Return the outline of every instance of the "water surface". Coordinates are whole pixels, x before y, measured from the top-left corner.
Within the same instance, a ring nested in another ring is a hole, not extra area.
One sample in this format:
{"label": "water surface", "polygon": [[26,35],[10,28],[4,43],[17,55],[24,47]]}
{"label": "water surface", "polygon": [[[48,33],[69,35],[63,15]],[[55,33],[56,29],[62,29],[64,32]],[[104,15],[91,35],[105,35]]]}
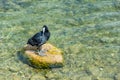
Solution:
{"label": "water surface", "polygon": [[[0,80],[56,80],[120,80],[120,24],[120,1],[118,0],[81,0],[34,0],[17,0],[19,1],[11,0],[1,0],[0,3],[0,59]],[[43,25],[48,25],[51,32],[51,37],[49,42],[53,44],[57,47],[64,51],[64,57],[65,63],[63,68],[51,69],[50,70],[46,69],[41,69],[39,70],[29,66],[20,61],[17,56],[17,52],[21,50],[26,43],[28,39],[34,34],[39,31],[40,31]]]}

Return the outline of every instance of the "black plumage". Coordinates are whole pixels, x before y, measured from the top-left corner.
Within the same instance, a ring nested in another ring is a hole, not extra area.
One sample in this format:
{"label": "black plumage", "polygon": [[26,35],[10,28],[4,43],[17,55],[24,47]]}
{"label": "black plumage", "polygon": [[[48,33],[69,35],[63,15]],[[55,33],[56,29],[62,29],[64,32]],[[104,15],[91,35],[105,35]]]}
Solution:
{"label": "black plumage", "polygon": [[[45,24],[42,29],[43,30],[37,33],[32,37],[28,40],[27,44],[29,44],[33,46],[37,46],[38,48],[39,49],[43,44],[47,42],[50,37],[50,33],[47,26]],[[40,52],[40,51],[39,50],[39,52]]]}

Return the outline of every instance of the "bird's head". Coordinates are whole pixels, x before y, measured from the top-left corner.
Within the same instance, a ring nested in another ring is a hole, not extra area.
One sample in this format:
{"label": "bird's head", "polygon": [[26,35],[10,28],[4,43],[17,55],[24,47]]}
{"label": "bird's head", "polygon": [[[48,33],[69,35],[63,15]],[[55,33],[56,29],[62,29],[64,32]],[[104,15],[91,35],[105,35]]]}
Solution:
{"label": "bird's head", "polygon": [[48,40],[50,36],[50,33],[48,28],[45,24],[42,29],[42,33],[46,38]]}
{"label": "bird's head", "polygon": [[49,32],[48,28],[45,24],[42,29],[42,31],[43,33],[48,32]]}

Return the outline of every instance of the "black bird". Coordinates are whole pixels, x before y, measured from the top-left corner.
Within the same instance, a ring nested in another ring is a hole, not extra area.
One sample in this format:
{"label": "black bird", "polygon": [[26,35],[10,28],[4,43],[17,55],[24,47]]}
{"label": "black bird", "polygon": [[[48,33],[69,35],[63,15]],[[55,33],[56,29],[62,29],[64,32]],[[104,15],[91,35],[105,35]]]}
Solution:
{"label": "black bird", "polygon": [[42,29],[43,30],[37,33],[32,37],[28,40],[27,44],[29,44],[33,46],[37,46],[38,50],[38,54],[42,56],[46,55],[40,50],[39,49],[43,44],[47,42],[50,37],[50,33],[47,26],[45,24]]}

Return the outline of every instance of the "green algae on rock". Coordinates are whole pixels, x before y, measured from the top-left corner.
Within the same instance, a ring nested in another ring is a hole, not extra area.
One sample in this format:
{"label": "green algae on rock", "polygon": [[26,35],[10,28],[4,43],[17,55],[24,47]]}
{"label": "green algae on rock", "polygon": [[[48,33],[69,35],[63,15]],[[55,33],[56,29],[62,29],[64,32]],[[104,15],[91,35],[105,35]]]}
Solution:
{"label": "green algae on rock", "polygon": [[36,53],[36,49],[38,49],[34,46],[26,45],[24,48],[23,56],[27,59],[28,64],[36,68],[47,68],[62,67],[63,65],[63,60],[62,51],[49,43],[47,43],[41,46],[41,50],[45,50],[46,52],[45,53],[46,55],[45,56],[41,56]]}

